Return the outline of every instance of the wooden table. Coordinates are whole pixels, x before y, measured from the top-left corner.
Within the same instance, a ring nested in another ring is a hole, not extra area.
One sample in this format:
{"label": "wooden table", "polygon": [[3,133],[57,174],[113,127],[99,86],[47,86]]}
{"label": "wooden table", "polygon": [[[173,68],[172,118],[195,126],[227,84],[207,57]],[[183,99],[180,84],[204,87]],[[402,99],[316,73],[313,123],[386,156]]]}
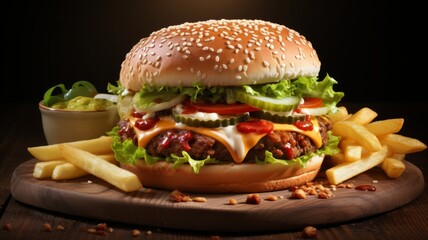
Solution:
{"label": "wooden table", "polygon": [[[300,239],[302,231],[298,229],[292,231],[254,232],[250,231],[241,233],[225,232],[206,232],[171,229],[120,223],[121,222],[105,222],[108,226],[112,231],[100,231],[104,236],[89,233],[87,229],[96,228],[97,224],[104,222],[99,220],[58,213],[24,204],[14,199],[10,192],[11,180],[13,172],[19,165],[33,158],[25,149],[29,146],[46,145],[41,125],[40,114],[36,103],[25,103],[11,104],[1,103],[2,114],[0,130],[0,239],[213,239],[217,236],[221,239]],[[327,226],[317,226],[317,239],[428,239],[428,192],[426,184],[423,193],[410,203],[396,209],[366,218]],[[401,134],[416,138],[428,144],[427,130],[423,110],[427,108],[425,103],[344,103],[351,113],[362,107],[367,106],[379,113],[378,119],[394,118],[403,117],[405,121]],[[425,151],[408,155],[406,159],[420,169],[425,177],[428,176],[428,151]],[[44,231],[43,226],[47,222],[54,228],[52,232]],[[133,230],[139,230],[141,235],[137,237],[132,236]],[[55,229],[59,225],[64,226],[64,231]],[[11,225],[11,230],[4,230],[6,224]],[[108,211],[108,209],[100,209],[100,211]]]}

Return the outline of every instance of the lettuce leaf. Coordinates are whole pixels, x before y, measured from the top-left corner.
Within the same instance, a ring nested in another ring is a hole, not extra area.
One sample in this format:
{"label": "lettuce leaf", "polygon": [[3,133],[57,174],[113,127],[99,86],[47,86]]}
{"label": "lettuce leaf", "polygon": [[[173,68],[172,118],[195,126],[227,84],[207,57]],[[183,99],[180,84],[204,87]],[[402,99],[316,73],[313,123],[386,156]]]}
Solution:
{"label": "lettuce leaf", "polygon": [[[336,83],[339,83],[327,74],[323,80],[319,81],[317,77],[301,77],[291,80],[282,80],[276,83],[261,84],[253,85],[247,85],[232,87],[213,86],[211,87],[205,86],[195,83],[189,87],[181,87],[157,86],[145,84],[137,94],[144,100],[141,100],[140,104],[150,104],[143,101],[152,99],[149,96],[165,94],[178,95],[183,94],[189,96],[192,101],[196,101],[200,100],[214,102],[223,101],[221,102],[233,103],[237,101],[234,98],[232,89],[243,88],[246,92],[256,96],[262,96],[274,98],[282,98],[291,96],[304,97],[313,97],[322,98],[324,103],[329,106],[332,112],[335,112],[337,103],[343,98],[344,94],[343,92],[334,92],[333,87]],[[127,91],[117,83],[118,87],[108,84],[108,92],[115,94],[123,94]]]}

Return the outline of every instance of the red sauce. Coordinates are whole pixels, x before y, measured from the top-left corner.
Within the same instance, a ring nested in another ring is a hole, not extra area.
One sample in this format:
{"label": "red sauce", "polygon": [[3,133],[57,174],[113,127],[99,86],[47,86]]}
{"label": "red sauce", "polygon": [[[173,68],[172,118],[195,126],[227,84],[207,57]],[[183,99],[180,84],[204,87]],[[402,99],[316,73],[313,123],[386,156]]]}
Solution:
{"label": "red sauce", "polygon": [[376,190],[375,186],[371,185],[359,185],[355,187],[356,190],[365,191],[376,191]]}
{"label": "red sauce", "polygon": [[242,122],[238,123],[237,128],[238,131],[244,133],[250,133],[252,132],[260,134],[266,133],[270,133],[274,128],[274,126],[272,122],[265,120],[254,120],[250,121]]}
{"label": "red sauce", "polygon": [[301,121],[296,121],[294,124],[296,127],[304,131],[309,131],[313,130],[313,125],[311,121],[311,119],[309,115],[308,114],[305,118],[305,120]]}
{"label": "red sauce", "polygon": [[155,125],[159,120],[158,118],[150,118],[146,119],[137,119],[135,122],[135,127],[143,131],[146,130],[153,128]]}
{"label": "red sauce", "polygon": [[190,131],[184,131],[180,133],[176,133],[173,131],[169,130],[166,132],[166,136],[159,146],[162,148],[166,148],[170,146],[173,140],[176,140],[181,146],[185,151],[189,151],[191,148],[189,144],[189,142],[193,137],[193,136]]}

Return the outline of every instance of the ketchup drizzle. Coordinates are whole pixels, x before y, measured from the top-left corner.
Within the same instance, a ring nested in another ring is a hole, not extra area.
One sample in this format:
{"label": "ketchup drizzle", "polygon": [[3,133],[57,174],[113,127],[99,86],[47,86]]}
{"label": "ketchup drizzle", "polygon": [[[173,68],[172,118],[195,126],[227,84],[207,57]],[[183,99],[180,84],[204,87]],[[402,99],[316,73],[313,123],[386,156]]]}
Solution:
{"label": "ketchup drizzle", "polygon": [[372,185],[359,185],[355,187],[356,190],[365,191],[376,191],[376,187]]}
{"label": "ketchup drizzle", "polygon": [[295,126],[300,129],[304,131],[309,131],[313,130],[313,125],[311,119],[312,118],[308,115],[306,115],[305,118],[305,120],[301,121],[297,121],[294,123],[294,127]]}

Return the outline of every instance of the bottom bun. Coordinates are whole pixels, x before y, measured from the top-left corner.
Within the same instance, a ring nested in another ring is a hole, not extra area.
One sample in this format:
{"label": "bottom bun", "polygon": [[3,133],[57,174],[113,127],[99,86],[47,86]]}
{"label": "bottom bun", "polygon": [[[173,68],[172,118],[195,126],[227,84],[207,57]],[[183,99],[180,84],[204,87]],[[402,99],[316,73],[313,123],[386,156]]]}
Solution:
{"label": "bottom bun", "polygon": [[176,190],[199,193],[246,193],[263,192],[287,189],[289,187],[301,185],[314,179],[318,173],[323,161],[324,156],[313,156],[306,164],[304,168],[297,164],[286,166],[279,164],[267,164],[263,165],[257,164],[218,164],[206,165],[201,168],[198,174],[195,174],[188,165],[181,165],[176,168],[172,168],[173,164],[161,161],[151,165],[146,164],[144,160],[138,160],[135,165],[121,163],[121,167],[130,171],[137,175],[144,187],[157,188],[167,190]]}

